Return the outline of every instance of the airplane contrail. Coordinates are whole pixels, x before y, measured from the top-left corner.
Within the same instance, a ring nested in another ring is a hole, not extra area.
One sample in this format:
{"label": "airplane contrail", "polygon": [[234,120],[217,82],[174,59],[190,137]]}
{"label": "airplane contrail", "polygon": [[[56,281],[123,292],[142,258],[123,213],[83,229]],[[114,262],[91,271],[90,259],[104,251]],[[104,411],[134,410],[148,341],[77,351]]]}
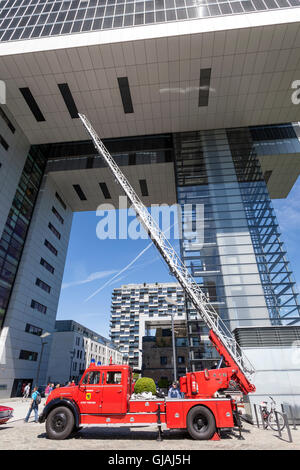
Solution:
{"label": "airplane contrail", "polygon": [[[122,269],[114,276],[98,289],[92,294],[84,300],[84,302],[88,301],[100,292],[116,278],[125,271],[127,270],[153,245],[153,241],[151,241],[132,261]],[[170,229],[174,227],[178,223],[174,224],[167,229],[164,233],[168,231]]]}
{"label": "airplane contrail", "polygon": [[153,244],[152,241],[132,260],[132,261],[121,270],[114,276],[87,298],[86,297],[85,302],[91,299],[92,298],[102,290],[116,278],[125,271],[130,268],[130,266],[136,262],[152,245]]}

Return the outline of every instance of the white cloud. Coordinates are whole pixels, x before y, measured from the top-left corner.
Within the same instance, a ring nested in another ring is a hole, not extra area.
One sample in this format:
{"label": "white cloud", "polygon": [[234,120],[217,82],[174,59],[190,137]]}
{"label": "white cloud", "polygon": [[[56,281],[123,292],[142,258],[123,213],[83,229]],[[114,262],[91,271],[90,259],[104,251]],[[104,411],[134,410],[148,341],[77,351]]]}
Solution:
{"label": "white cloud", "polygon": [[85,279],[62,284],[62,289],[78,285],[80,285],[92,282],[95,280],[104,278],[111,275],[116,273],[118,271],[114,270],[109,270],[105,271],[95,272],[92,273],[86,278]]}

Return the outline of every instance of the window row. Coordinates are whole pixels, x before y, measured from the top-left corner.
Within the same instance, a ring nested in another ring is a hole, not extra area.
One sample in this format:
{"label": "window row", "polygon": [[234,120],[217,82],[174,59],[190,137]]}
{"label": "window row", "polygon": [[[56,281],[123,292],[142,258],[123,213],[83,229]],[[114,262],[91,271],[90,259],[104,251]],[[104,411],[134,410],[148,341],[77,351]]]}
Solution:
{"label": "window row", "polygon": [[15,133],[15,128],[10,120],[2,108],[0,106],[0,115],[6,124],[8,126],[12,133]]}
{"label": "window row", "polygon": [[102,17],[97,17],[95,12],[87,13],[84,19],[80,17],[85,14],[86,9],[72,11],[60,13],[57,12],[48,14],[18,17],[13,19],[9,18],[5,18],[0,25],[0,35],[2,41],[14,40],[73,33],[134,26],[172,21],[229,15],[259,11],[265,11],[269,9],[286,8],[299,5],[299,0],[251,0],[218,3],[209,3],[202,5],[200,9],[198,6],[163,9],[152,11],[142,10],[140,13],[137,8],[134,11],[134,4],[127,4],[123,14],[115,14],[114,6],[106,9]]}

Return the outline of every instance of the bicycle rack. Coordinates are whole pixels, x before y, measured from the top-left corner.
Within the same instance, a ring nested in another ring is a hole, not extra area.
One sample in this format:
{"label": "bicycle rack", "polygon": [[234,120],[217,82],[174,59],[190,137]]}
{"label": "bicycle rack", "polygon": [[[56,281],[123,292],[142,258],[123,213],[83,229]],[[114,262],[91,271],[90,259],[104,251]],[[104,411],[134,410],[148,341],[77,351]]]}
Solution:
{"label": "bicycle rack", "polygon": [[[283,405],[281,403],[281,410],[282,410],[281,414],[283,417],[285,425],[285,427],[283,430],[280,429],[278,413],[280,413],[276,410],[274,410],[276,423],[277,425],[278,437],[282,439],[282,434],[284,430],[286,428],[288,436],[288,440],[290,443],[293,442],[292,437],[291,430],[288,420],[289,422],[288,417]],[[265,421],[263,418],[262,409],[261,405],[253,404],[254,411],[256,422],[257,427],[260,428],[260,424],[262,424],[262,429],[266,429]],[[297,430],[295,422],[295,419],[290,406],[289,404],[289,408],[293,422],[293,429]],[[261,423],[260,421],[259,417],[260,419],[261,417]]]}
{"label": "bicycle rack", "polygon": [[[291,429],[296,430],[297,430],[296,424],[296,420],[294,415],[292,406],[291,405],[287,405],[291,419],[293,423],[293,428]],[[281,404],[282,413],[285,413],[288,415],[285,410],[285,405],[283,404]]]}
{"label": "bicycle rack", "polygon": [[[292,438],[290,427],[288,422],[288,418],[286,413],[281,413],[284,419],[285,426],[287,430],[289,440],[290,444],[292,441],[293,443]],[[280,438],[282,438],[282,432],[280,428],[278,416],[278,413],[275,409],[275,418],[276,420],[279,437]]]}

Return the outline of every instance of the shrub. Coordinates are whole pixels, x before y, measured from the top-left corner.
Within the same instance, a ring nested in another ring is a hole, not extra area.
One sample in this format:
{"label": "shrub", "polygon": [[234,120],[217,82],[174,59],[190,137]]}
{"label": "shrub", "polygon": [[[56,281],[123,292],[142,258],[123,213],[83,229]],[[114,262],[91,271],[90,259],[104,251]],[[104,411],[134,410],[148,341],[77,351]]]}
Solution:
{"label": "shrub", "polygon": [[152,392],[153,395],[157,394],[156,393],[156,386],[154,381],[152,378],[142,377],[144,378],[139,378],[135,384],[134,389],[134,391],[136,394],[144,392]]}

